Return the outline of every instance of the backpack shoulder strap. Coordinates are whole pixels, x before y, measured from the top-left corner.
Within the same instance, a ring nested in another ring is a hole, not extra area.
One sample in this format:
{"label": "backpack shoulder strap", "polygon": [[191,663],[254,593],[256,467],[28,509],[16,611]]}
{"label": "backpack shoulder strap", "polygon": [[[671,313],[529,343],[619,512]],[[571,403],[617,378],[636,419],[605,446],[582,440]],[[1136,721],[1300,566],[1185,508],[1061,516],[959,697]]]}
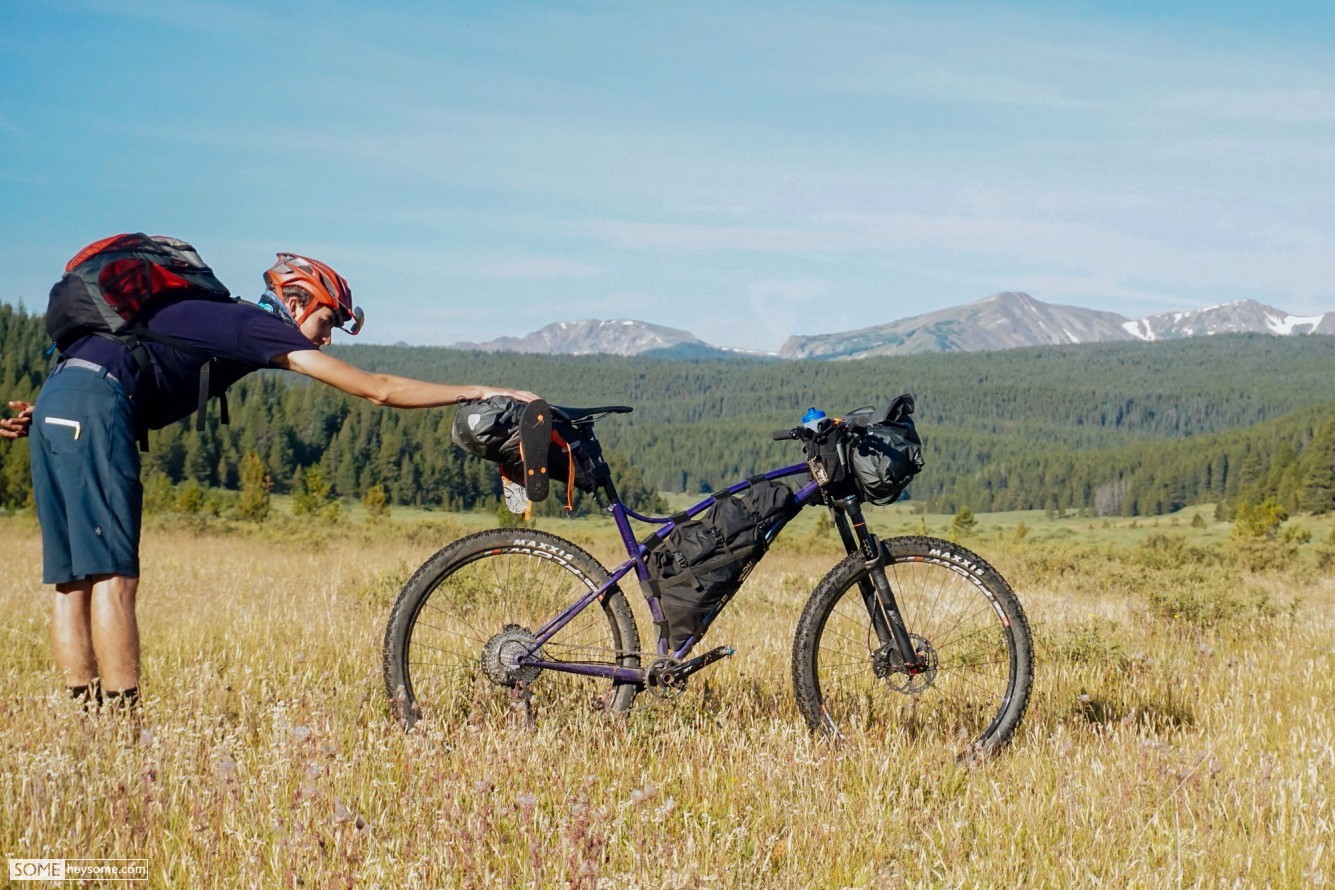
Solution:
{"label": "backpack shoulder strap", "polygon": [[[206,408],[210,393],[211,368],[218,359],[215,355],[194,345],[172,336],[153,331],[141,323],[135,323],[128,328],[129,335],[135,342],[131,349],[142,371],[147,368],[148,356],[141,341],[145,339],[164,344],[194,358],[202,360],[200,371],[198,405],[196,415],[196,430],[201,431],[205,429]],[[225,425],[230,422],[226,393],[219,393],[220,422]]]}

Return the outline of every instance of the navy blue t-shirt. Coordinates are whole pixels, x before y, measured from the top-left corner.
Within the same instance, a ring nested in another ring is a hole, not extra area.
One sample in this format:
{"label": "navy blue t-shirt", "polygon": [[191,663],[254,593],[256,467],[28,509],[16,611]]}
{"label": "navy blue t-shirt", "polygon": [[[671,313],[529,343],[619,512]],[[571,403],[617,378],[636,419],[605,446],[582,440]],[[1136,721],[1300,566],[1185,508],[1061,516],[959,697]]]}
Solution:
{"label": "navy blue t-shirt", "polygon": [[[166,304],[143,318],[150,330],[177,339],[200,351],[201,355],[218,357],[209,375],[210,394],[216,396],[245,375],[271,366],[274,358],[297,351],[319,348],[295,327],[249,302],[227,303],[195,300]],[[155,430],[188,416],[198,408],[200,369],[205,360],[164,344],[148,340],[143,341],[151,359],[149,372],[142,375],[127,346],[106,337],[90,335],[73,343],[65,354],[101,365],[121,382],[137,411],[140,422]]]}

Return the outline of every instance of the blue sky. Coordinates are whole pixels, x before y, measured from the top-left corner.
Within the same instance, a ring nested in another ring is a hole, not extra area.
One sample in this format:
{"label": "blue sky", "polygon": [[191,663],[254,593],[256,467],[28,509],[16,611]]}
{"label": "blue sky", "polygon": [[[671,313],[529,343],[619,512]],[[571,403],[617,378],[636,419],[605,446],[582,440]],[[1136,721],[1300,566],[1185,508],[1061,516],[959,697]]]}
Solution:
{"label": "blue sky", "polygon": [[348,278],[368,316],[365,340],[433,345],[523,334],[556,320],[630,317],[685,329],[714,344],[776,350],[787,335],[841,331],[973,301],[1002,290],[1138,317],[1251,297],[1301,315],[1335,308],[1335,5],[1194,3],[398,3],[380,11],[362,3],[256,3],[225,0],[0,0],[0,299],[39,309],[65,261],[86,242],[120,230],[166,233],[192,240],[236,294],[252,297],[278,249],[324,258]]}

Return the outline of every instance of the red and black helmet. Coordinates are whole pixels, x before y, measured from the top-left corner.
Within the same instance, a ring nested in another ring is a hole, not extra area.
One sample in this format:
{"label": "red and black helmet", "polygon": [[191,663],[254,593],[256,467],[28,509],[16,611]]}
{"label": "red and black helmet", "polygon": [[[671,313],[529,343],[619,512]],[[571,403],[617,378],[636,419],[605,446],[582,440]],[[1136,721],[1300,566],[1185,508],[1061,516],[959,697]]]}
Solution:
{"label": "red and black helmet", "polygon": [[351,288],[344,278],[323,262],[296,254],[279,252],[278,263],[264,273],[265,286],[281,299],[285,287],[296,286],[310,294],[312,299],[306,304],[304,312],[296,320],[299,327],[319,306],[327,306],[335,312],[339,327],[349,334],[357,334],[363,326],[364,318],[363,310],[353,305]]}

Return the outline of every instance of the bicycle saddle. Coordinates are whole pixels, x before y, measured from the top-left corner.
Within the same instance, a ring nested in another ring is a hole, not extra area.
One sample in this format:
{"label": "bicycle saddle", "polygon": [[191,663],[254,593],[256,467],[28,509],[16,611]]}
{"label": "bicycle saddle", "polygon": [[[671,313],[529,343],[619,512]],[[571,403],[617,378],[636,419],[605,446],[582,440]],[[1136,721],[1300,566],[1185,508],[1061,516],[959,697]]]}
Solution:
{"label": "bicycle saddle", "polygon": [[605,415],[630,413],[634,408],[627,406],[608,406],[585,408],[580,408],[552,405],[553,410],[572,422],[576,422],[588,419],[596,419]]}

